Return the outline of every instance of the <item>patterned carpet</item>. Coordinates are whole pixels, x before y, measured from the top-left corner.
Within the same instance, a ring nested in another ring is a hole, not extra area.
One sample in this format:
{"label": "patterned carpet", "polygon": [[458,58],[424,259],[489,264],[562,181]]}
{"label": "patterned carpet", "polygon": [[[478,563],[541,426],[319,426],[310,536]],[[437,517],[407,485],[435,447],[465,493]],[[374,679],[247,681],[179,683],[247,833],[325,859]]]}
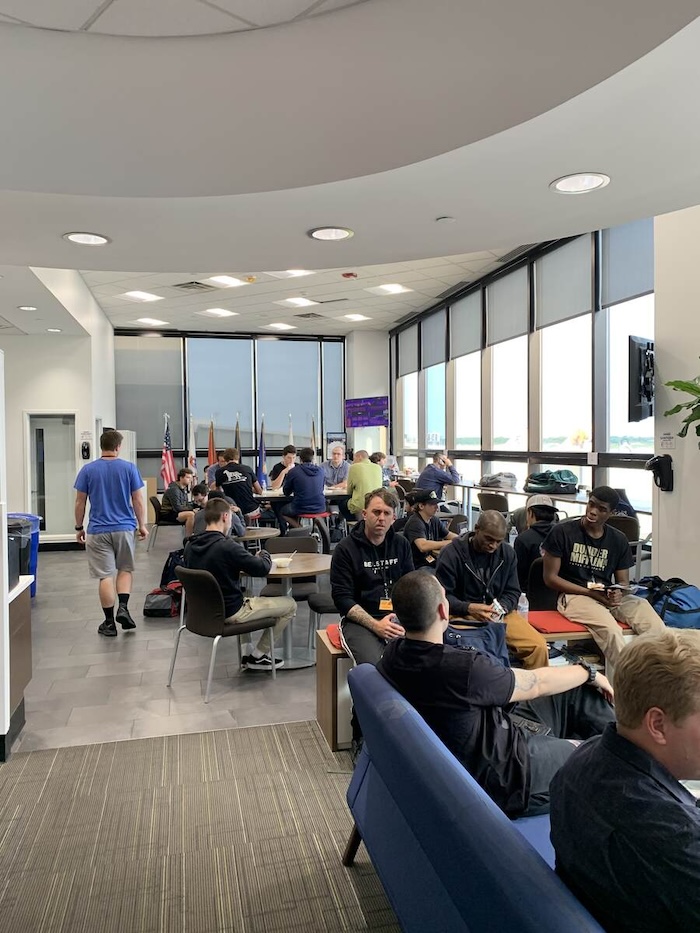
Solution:
{"label": "patterned carpet", "polygon": [[271,931],[398,931],[398,926],[363,846],[353,869],[344,869],[339,861],[352,825],[344,797],[351,769],[348,753],[330,753],[315,722],[295,723],[47,750],[15,755],[0,767],[0,929],[5,933],[222,933],[261,933]]}

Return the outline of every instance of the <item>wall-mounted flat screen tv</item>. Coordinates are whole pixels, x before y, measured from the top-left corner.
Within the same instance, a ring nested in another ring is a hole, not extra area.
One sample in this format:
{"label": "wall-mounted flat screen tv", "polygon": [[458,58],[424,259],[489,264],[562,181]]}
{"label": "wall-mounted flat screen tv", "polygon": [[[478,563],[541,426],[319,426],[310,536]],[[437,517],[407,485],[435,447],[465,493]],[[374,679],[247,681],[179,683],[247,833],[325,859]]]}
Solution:
{"label": "wall-mounted flat screen tv", "polygon": [[653,340],[636,336],[629,336],[629,375],[628,418],[629,422],[638,422],[652,416],[654,412],[654,344]]}

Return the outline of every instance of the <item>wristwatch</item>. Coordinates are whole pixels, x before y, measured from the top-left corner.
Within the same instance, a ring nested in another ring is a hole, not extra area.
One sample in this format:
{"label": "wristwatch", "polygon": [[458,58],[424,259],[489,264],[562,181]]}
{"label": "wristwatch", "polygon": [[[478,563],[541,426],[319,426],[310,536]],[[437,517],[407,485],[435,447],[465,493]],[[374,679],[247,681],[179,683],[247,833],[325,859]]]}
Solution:
{"label": "wristwatch", "polygon": [[582,659],[577,659],[576,664],[584,668],[588,673],[588,677],[586,683],[592,684],[596,681],[597,672],[590,663]]}
{"label": "wristwatch", "polygon": [[84,525],[80,524],[82,525],[75,525],[74,527],[76,532],[79,532],[84,530]]}

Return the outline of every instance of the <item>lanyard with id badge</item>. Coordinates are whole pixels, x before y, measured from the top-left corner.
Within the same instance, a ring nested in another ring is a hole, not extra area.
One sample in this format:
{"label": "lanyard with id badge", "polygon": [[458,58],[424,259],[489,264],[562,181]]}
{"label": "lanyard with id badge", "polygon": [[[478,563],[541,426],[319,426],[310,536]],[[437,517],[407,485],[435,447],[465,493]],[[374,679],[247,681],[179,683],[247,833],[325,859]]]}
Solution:
{"label": "lanyard with id badge", "polygon": [[388,549],[387,543],[385,539],[384,546],[384,557],[380,560],[379,553],[373,544],[373,552],[377,569],[382,579],[383,587],[383,597],[380,598],[378,607],[380,611],[387,613],[393,611],[393,602],[391,596],[391,591],[393,584],[388,574],[385,566]]}

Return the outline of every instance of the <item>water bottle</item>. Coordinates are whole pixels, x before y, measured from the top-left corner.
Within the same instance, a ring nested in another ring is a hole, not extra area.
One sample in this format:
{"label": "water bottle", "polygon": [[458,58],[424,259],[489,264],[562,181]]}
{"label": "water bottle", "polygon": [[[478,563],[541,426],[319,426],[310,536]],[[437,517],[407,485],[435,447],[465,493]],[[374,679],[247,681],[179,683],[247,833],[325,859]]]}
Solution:
{"label": "water bottle", "polygon": [[517,608],[517,612],[523,617],[527,620],[529,611],[529,602],[525,593],[521,593],[518,603]]}
{"label": "water bottle", "polygon": [[517,527],[513,525],[510,530],[509,535],[509,542],[510,546],[513,546],[516,539],[518,535]]}

